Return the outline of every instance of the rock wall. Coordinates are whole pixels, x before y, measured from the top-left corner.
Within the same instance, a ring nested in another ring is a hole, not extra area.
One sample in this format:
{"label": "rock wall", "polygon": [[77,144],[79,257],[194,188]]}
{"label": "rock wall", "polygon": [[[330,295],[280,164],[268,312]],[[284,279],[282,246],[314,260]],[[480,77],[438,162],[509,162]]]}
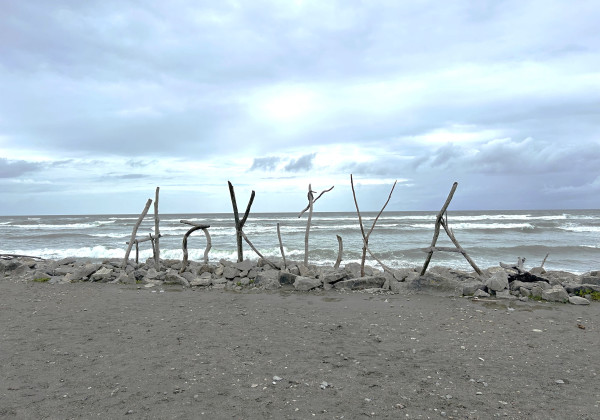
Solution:
{"label": "rock wall", "polygon": [[252,288],[268,290],[294,290],[302,292],[317,290],[361,290],[371,292],[400,293],[408,294],[420,292],[456,296],[471,296],[475,298],[518,299],[525,301],[530,299],[577,304],[589,304],[591,297],[600,294],[600,272],[594,271],[580,275],[560,271],[530,270],[534,273],[517,273],[509,269],[498,267],[487,268],[481,277],[473,272],[468,272],[442,267],[432,267],[424,276],[419,276],[418,268],[405,268],[396,270],[392,273],[380,271],[371,267],[365,267],[366,277],[360,277],[360,264],[350,263],[339,269],[328,267],[291,263],[283,269],[281,261],[275,261],[276,270],[260,260],[256,261],[247,260],[239,263],[223,260],[215,264],[204,264],[192,261],[182,271],[182,262],[178,260],[161,260],[160,270],[156,270],[153,259],[138,265],[130,261],[123,270],[121,260],[107,260],[101,263],[96,263],[69,258],[61,260],[43,260],[34,258],[2,256],[0,260],[0,278],[9,278],[15,281],[47,282],[53,284],[59,284],[88,281],[93,282],[135,284],[148,288],[169,284],[176,284],[186,288],[203,288],[237,290]]}

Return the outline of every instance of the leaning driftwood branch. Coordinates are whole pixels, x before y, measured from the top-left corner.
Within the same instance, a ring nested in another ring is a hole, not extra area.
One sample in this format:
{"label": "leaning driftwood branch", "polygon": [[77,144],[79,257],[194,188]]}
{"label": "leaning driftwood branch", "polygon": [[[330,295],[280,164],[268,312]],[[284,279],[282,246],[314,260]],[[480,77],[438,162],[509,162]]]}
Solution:
{"label": "leaning driftwood branch", "polygon": [[151,204],[152,204],[152,199],[148,199],[144,209],[140,215],[133,229],[132,233],[127,250],[126,251],[124,259],[122,264],[122,268],[125,268],[127,265],[130,253],[136,237],[137,231],[140,225],[147,214]]}
{"label": "leaning driftwood branch", "polygon": [[285,256],[284,249],[281,236],[280,227],[280,223],[277,223],[277,232],[280,249],[283,261],[284,267],[284,269],[287,268],[286,258]]}
{"label": "leaning driftwood branch", "polygon": [[235,194],[234,188],[231,182],[228,181],[229,190],[232,203],[235,221],[236,235],[237,246],[238,262],[243,262],[242,234],[242,230],[247,219],[255,196],[255,191],[253,190],[244,215],[242,219],[239,219],[239,214]]}
{"label": "leaning driftwood branch", "polygon": [[261,254],[248,238],[242,230],[241,234],[243,238],[248,244],[255,253],[268,264],[272,267],[276,269],[278,269],[278,267]]}
{"label": "leaning driftwood branch", "polygon": [[[434,234],[430,247],[424,250],[428,253],[420,275],[424,275],[431,260],[432,256],[435,251],[458,252],[462,254],[479,276],[483,274],[476,264],[469,256],[466,251],[462,248],[456,239],[453,232],[449,227],[448,222],[447,209],[452,199],[458,185],[455,181],[446,200],[439,213],[437,213]],[[451,250],[445,247],[437,247],[435,246],[439,236],[440,231],[440,227],[443,227],[446,233],[456,248]]]}
{"label": "leaning driftwood branch", "polygon": [[371,257],[377,261],[382,267],[382,268],[393,276],[394,274],[394,270],[389,267],[376,257],[368,247],[366,247],[367,250]]}
{"label": "leaning driftwood branch", "polygon": [[[365,234],[365,232],[356,196],[353,180],[352,173],[350,176],[351,180],[351,184],[355,206],[356,206],[361,232],[363,239],[363,246],[361,262],[361,277],[364,277],[365,272],[364,268],[368,246],[369,237],[373,230],[380,216],[389,202],[391,198],[392,194],[397,183],[397,179],[394,183],[389,194],[388,198],[380,211],[373,222],[372,226],[368,233]],[[380,263],[382,266],[384,265]]]}
{"label": "leaning driftwood branch", "polygon": [[336,236],[338,243],[338,254],[337,259],[334,265],[334,269],[338,269],[340,265],[342,260],[343,246],[342,237],[338,235],[336,235]]}
{"label": "leaning driftwood branch", "polygon": [[212,246],[211,239],[208,229],[210,225],[199,224],[185,220],[180,220],[180,223],[188,224],[194,227],[190,228],[184,235],[182,243],[183,256],[182,265],[180,272],[181,274],[187,266],[188,262],[188,255],[187,244],[188,238],[194,231],[202,229],[206,237],[207,243],[204,254],[204,263],[207,264],[208,262],[208,254]]}

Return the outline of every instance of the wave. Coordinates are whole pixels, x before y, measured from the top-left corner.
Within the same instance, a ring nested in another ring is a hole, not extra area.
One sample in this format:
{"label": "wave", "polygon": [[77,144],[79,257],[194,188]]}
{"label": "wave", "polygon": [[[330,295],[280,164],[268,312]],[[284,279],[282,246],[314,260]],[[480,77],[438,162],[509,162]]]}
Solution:
{"label": "wave", "polygon": [[565,231],[576,232],[600,232],[600,226],[559,226],[558,228]]}

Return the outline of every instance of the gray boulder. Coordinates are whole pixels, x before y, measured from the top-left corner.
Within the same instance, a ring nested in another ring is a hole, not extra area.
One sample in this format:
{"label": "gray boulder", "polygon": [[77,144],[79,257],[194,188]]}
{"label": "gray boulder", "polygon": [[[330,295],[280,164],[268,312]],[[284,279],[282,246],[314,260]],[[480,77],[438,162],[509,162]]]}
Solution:
{"label": "gray boulder", "polygon": [[570,296],[568,299],[569,303],[576,305],[589,305],[590,303],[591,302],[587,299],[583,297],[577,296]]}
{"label": "gray boulder", "polygon": [[508,274],[504,271],[499,271],[492,274],[491,277],[486,280],[486,285],[489,290],[496,291],[501,291],[508,288],[509,286],[508,278]]}
{"label": "gray boulder", "polygon": [[306,291],[317,288],[321,286],[321,280],[313,278],[298,276],[295,280],[293,284],[295,289],[301,291]]}
{"label": "gray boulder", "polygon": [[334,284],[334,287],[339,289],[343,288],[353,290],[358,290],[374,288],[381,288],[384,284],[386,280],[384,276],[371,276],[369,277],[362,277],[345,280],[340,281]]}
{"label": "gray boulder", "polygon": [[558,285],[551,288],[552,289],[547,289],[542,291],[542,299],[552,302],[567,302],[569,298],[567,291],[561,286]]}

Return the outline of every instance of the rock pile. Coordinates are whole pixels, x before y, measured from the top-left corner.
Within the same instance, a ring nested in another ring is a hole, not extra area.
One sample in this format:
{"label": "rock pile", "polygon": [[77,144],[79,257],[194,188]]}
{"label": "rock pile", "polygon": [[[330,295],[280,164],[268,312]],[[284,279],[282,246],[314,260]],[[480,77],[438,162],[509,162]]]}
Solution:
{"label": "rock pile", "polygon": [[519,273],[503,267],[493,267],[483,271],[483,275],[442,267],[434,267],[421,277],[416,269],[408,268],[396,270],[392,273],[380,271],[371,267],[365,267],[365,277],[360,277],[360,264],[350,263],[339,269],[328,267],[291,263],[284,268],[281,262],[275,262],[277,269],[270,266],[262,260],[254,261],[247,260],[239,263],[223,260],[215,264],[203,264],[191,260],[182,271],[182,262],[178,260],[161,260],[160,270],[156,270],[153,258],[142,264],[129,263],[123,270],[121,260],[115,259],[97,263],[70,258],[59,260],[43,260],[35,258],[3,256],[0,260],[0,277],[9,278],[16,281],[30,281],[57,284],[88,281],[92,282],[138,284],[142,287],[154,287],[166,284],[176,284],[188,288],[204,288],[238,290],[246,288],[257,288],[267,290],[295,290],[304,292],[314,290],[361,290],[371,292],[406,293],[423,292],[456,296],[472,296],[476,298],[539,300],[577,304],[590,304],[590,297],[600,295],[600,271],[593,271],[580,275],[559,271],[546,271],[540,268],[526,273]]}

